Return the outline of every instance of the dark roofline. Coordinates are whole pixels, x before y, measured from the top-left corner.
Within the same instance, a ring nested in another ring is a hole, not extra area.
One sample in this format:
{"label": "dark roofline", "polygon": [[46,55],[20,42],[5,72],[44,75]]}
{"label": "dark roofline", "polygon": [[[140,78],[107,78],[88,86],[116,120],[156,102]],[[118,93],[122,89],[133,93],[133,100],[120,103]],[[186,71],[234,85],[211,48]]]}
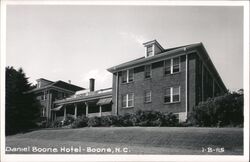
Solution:
{"label": "dark roofline", "polygon": [[[83,90],[85,90],[85,88],[79,86],[69,83],[65,82],[61,80],[60,80],[56,81],[56,82],[52,84],[52,85],[56,86],[54,85],[60,82],[65,83],[63,84],[67,84],[71,86],[77,88],[75,89],[80,89],[76,91]],[[60,88],[62,88],[61,86]]]}
{"label": "dark roofline", "polygon": [[181,46],[173,48],[167,49],[163,52],[153,56],[145,58],[145,57],[138,58],[112,67],[107,69],[109,72],[114,73],[118,71],[123,70],[127,68],[130,68],[135,67],[142,64],[155,61],[156,60],[158,61],[159,59],[164,58],[167,56],[172,57],[173,54],[179,53],[184,51],[188,47],[196,47],[200,45],[202,43],[194,43],[196,44],[191,44],[183,46]]}
{"label": "dark roofline", "polygon": [[40,78],[35,81],[44,80],[48,82],[54,83],[55,82],[42,78]]}
{"label": "dark roofline", "polygon": [[[60,80],[55,82],[49,81],[53,83],[40,88],[36,88],[29,91],[26,93],[41,91],[45,89],[52,88],[57,88],[62,89],[66,91],[69,91],[73,93],[80,90],[85,90],[85,88],[74,85]],[[77,89],[79,90],[76,90],[76,91],[63,88],[55,85],[56,84],[60,82],[64,82],[62,83],[67,84],[76,88]],[[41,79],[43,79],[42,77]],[[45,78],[44,80],[46,80]]]}
{"label": "dark roofline", "polygon": [[144,64],[153,63],[158,61],[164,58],[164,59],[184,55],[189,51],[195,50],[198,51],[203,51],[201,55],[200,52],[197,52],[200,58],[201,59],[207,64],[211,67],[211,70],[208,69],[213,76],[218,79],[219,85],[226,93],[226,91],[227,89],[219,74],[209,56],[202,42],[199,43],[197,43],[178,47],[167,49],[163,52],[157,55],[150,57],[146,57],[148,58],[143,57],[127,62],[123,63],[113,67],[107,69],[109,72],[114,73],[121,71],[125,69],[134,68],[139,66],[143,66]]}
{"label": "dark roofline", "polygon": [[92,100],[105,98],[112,97],[112,91],[108,92],[92,95],[87,96],[71,97],[60,100],[55,101],[53,102],[57,105],[60,105],[74,103],[79,102],[90,101]]}

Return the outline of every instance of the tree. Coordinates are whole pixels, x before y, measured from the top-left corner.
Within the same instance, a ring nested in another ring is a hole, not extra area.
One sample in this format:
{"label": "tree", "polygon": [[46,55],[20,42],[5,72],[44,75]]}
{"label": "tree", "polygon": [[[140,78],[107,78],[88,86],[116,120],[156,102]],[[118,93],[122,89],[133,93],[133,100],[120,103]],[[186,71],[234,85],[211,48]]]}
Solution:
{"label": "tree", "polygon": [[6,67],[6,113],[5,111],[6,117],[6,135],[13,134],[19,132],[25,131],[27,130],[35,127],[35,121],[39,116],[40,108],[40,104],[36,99],[34,94],[32,93],[27,93],[28,91],[32,89],[32,85],[28,82],[28,79],[22,69],[16,70],[12,67]]}
{"label": "tree", "polygon": [[196,106],[194,107],[193,111],[190,115],[188,120],[195,125],[202,126],[243,126],[243,122],[244,118],[243,111],[244,98],[243,89],[242,89],[237,92],[229,92],[221,96],[220,96],[213,98],[208,99],[207,101],[201,102]]}

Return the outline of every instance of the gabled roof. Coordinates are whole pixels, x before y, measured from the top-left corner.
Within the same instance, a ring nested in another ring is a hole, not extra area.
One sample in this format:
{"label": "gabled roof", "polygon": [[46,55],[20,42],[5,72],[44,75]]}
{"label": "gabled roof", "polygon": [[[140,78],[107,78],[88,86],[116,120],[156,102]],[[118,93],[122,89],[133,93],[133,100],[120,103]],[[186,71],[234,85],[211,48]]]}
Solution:
{"label": "gabled roof", "polygon": [[43,90],[49,88],[56,87],[66,90],[73,92],[80,91],[80,90],[84,90],[85,88],[80,87],[66,82],[60,80],[55,82],[50,81],[51,83],[45,86],[38,88],[33,89],[29,91],[28,90],[28,94],[30,92],[34,92]]}

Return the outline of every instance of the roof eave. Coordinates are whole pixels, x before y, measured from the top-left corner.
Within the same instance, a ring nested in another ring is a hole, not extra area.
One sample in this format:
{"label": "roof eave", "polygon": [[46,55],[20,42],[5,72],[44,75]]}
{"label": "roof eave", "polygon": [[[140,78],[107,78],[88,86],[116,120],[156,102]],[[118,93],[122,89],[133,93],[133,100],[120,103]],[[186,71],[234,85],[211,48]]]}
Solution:
{"label": "roof eave", "polygon": [[[195,44],[194,44],[186,46],[176,49],[169,51],[163,52],[154,56],[146,58],[139,60],[137,60],[132,63],[127,63],[129,64],[124,63],[107,69],[109,72],[114,73],[129,67],[134,66],[138,64],[141,64],[148,61],[154,60],[158,60],[163,58],[164,57],[168,56],[172,56],[172,54],[188,51],[186,50],[192,50],[190,49],[196,48],[202,45],[202,43],[197,43]],[[125,65],[122,64],[127,64]]]}

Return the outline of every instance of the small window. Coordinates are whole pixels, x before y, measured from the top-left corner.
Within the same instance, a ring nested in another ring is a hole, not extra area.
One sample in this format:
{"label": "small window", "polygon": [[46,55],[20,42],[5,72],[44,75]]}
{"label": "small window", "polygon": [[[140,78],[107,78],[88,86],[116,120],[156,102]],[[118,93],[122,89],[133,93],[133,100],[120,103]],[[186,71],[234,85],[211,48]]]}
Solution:
{"label": "small window", "polygon": [[128,93],[130,94],[122,95],[122,106],[123,108],[132,107],[134,106],[134,94],[132,93]]}
{"label": "small window", "polygon": [[127,81],[127,70],[123,71],[122,72],[122,83],[126,83]]}
{"label": "small window", "polygon": [[171,101],[171,88],[167,88],[165,91],[164,99],[164,103],[170,103]]}
{"label": "small window", "polygon": [[165,61],[164,68],[164,73],[165,75],[172,74],[176,73],[180,71],[180,57],[175,58],[171,59]]}
{"label": "small window", "polygon": [[180,71],[180,58],[178,57],[176,58],[174,58],[173,61],[173,73],[176,73]]}
{"label": "small window", "polygon": [[165,61],[164,74],[166,75],[171,74],[171,59]]}
{"label": "small window", "polygon": [[151,91],[145,91],[144,102],[147,103],[151,102]]}
{"label": "small window", "polygon": [[165,89],[164,99],[164,103],[170,103],[179,102],[180,100],[180,87],[170,87]]}
{"label": "small window", "polygon": [[134,79],[134,70],[132,69],[131,68],[128,72],[128,82],[132,82]]}
{"label": "small window", "polygon": [[145,78],[151,78],[151,73],[152,69],[151,71],[151,65],[146,65],[145,68]]}
{"label": "small window", "polygon": [[152,56],[153,56],[153,45],[151,45],[147,47],[147,57]]}
{"label": "small window", "polygon": [[134,106],[134,94],[132,93],[130,94],[128,94],[128,102],[127,107],[131,107]]}
{"label": "small window", "polygon": [[131,70],[126,70],[122,71],[122,83],[126,83],[131,82],[134,80],[134,69],[129,69]]}
{"label": "small window", "polygon": [[126,107],[127,106],[126,102],[127,104],[127,95],[122,95],[122,107]]}
{"label": "small window", "polygon": [[173,87],[173,102],[179,102],[180,100],[180,87]]}

